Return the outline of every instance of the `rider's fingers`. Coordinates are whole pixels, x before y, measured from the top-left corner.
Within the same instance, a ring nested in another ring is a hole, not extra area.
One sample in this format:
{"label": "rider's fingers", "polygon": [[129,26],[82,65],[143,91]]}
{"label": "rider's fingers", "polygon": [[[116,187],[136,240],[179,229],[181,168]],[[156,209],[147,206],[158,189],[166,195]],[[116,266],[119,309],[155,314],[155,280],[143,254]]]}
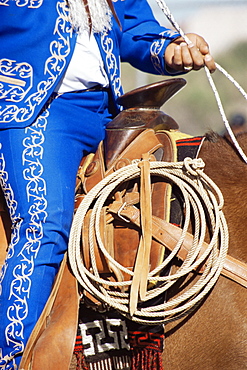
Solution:
{"label": "rider's fingers", "polygon": [[194,40],[187,45],[185,41],[178,39],[169,45],[166,50],[164,57],[167,68],[176,71],[187,72],[193,69],[198,70],[206,65],[211,73],[215,71],[216,65],[213,58],[209,52],[209,49],[207,44],[204,40],[197,36],[194,36]]}
{"label": "rider's fingers", "polygon": [[212,74],[216,69],[216,65],[215,62],[213,58],[210,54],[206,54],[204,58],[205,67],[206,65],[207,67]]}
{"label": "rider's fingers", "polygon": [[194,66],[194,62],[187,44],[184,42],[180,44],[181,49],[182,61],[183,65],[183,69],[188,71],[192,69]]}
{"label": "rider's fingers", "polygon": [[174,49],[174,53],[172,59],[172,68],[173,68],[179,71],[183,69],[183,63],[182,56],[181,47],[180,45],[176,45]]}
{"label": "rider's fingers", "polygon": [[[215,61],[214,60],[212,56],[210,55],[209,50],[207,44],[202,44],[200,50],[192,43],[188,44],[182,43],[180,44],[182,51],[182,59],[184,66],[185,72],[191,66],[193,70],[199,70],[205,66],[207,66],[207,67],[212,74],[216,69]],[[209,52],[205,55],[202,53],[206,51],[208,51]],[[190,57],[187,55],[190,54]]]}
{"label": "rider's fingers", "polygon": [[187,47],[190,54],[192,60],[193,68],[194,70],[198,70],[204,67],[204,57],[198,48],[192,43],[187,46]]}

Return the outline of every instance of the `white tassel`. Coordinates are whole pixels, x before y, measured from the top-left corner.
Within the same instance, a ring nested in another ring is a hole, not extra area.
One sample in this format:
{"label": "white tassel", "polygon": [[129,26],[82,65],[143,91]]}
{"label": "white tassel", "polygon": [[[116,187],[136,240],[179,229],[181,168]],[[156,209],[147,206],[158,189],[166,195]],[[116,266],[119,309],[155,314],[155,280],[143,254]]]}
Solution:
{"label": "white tassel", "polygon": [[[92,22],[92,33],[102,33],[111,29],[112,25],[111,17],[112,15],[111,11],[106,1],[107,0],[87,0],[91,18]],[[90,30],[90,26],[88,20],[88,16],[84,5],[83,0],[68,0],[70,11],[70,21],[74,29],[79,33]]]}

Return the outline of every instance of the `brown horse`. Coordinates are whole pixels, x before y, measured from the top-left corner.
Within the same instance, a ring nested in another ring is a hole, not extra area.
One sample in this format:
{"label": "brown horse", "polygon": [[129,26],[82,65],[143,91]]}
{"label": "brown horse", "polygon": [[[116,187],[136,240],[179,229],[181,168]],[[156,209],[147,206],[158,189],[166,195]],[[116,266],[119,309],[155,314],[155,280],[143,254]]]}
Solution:
{"label": "brown horse", "polygon": [[[186,319],[167,324],[166,329],[165,349],[163,355],[164,370],[217,370],[221,369],[228,370],[242,370],[247,369],[247,289],[225,277],[221,276],[213,289],[196,310]],[[227,138],[223,138],[215,134],[208,134],[199,155],[205,162],[205,172],[220,188],[224,196],[225,204],[223,209],[228,225],[230,241],[228,254],[243,262],[247,263],[247,246],[246,239],[247,217],[246,207],[247,187],[247,164],[242,161],[233,146]],[[238,136],[238,141],[246,154],[247,152],[247,132]]]}
{"label": "brown horse", "polygon": [[[247,289],[239,284],[225,277],[221,276],[211,291],[191,314],[180,320],[169,323],[165,328],[165,348],[163,354],[163,364],[165,370],[197,370],[201,369],[208,370],[243,370],[247,368]],[[245,230],[247,226],[246,204],[247,190],[246,184],[247,174],[247,164],[244,163],[227,137],[223,138],[214,133],[208,133],[198,156],[205,162],[205,173],[218,185],[222,192],[225,200],[224,213],[228,223],[230,238],[230,246],[228,254],[240,261],[247,263],[247,254]],[[247,133],[239,135],[238,140],[243,150],[247,153]],[[180,284],[179,280],[168,294],[168,299],[177,295]],[[193,276],[189,276],[189,280],[193,280]]]}

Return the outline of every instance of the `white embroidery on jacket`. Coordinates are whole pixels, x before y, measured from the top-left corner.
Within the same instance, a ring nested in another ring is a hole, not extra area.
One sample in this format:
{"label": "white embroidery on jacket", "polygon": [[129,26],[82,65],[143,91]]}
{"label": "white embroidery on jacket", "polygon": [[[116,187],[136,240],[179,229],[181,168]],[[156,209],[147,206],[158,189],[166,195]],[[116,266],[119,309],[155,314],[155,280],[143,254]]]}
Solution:
{"label": "white embroidery on jacket", "polygon": [[[15,245],[19,242],[20,238],[19,233],[22,222],[22,220],[16,210],[17,208],[17,203],[14,198],[14,194],[12,189],[8,181],[8,174],[5,169],[5,160],[3,155],[1,152],[0,159],[0,179],[1,187],[4,193],[6,203],[8,207],[9,213],[12,223],[12,229],[10,245],[9,244],[5,263],[2,268],[0,275],[0,296],[2,293],[2,282],[4,278],[8,265],[8,260],[13,257],[15,250]],[[4,359],[1,358],[1,362],[0,369],[5,369],[5,365],[11,360],[16,352],[16,347],[13,352],[4,357]],[[8,344],[11,341],[13,344],[13,340],[9,339]],[[4,144],[0,144],[1,149]],[[15,364],[15,360],[13,360],[13,365]],[[19,352],[19,348],[18,346],[17,352]],[[0,352],[2,352],[1,348]]]}
{"label": "white embroidery on jacket", "polygon": [[43,0],[0,0],[0,5],[4,5],[6,6],[11,1],[15,1],[16,6],[21,7],[28,6],[30,8],[38,8],[43,4]]}
{"label": "white embroidery on jacket", "polygon": [[113,51],[114,47],[114,43],[113,39],[109,36],[108,32],[104,32],[101,36],[101,45],[106,57],[105,61],[111,83],[113,87],[114,92],[116,96],[120,96],[122,93],[122,88],[120,74],[120,60],[117,60],[116,56],[115,56]]}
{"label": "white embroidery on jacket", "polygon": [[[37,105],[41,105],[42,101],[46,98],[48,92],[55,83],[59,75],[61,75],[66,65],[66,59],[70,52],[70,39],[72,36],[73,31],[70,24],[68,14],[69,12],[66,0],[63,0],[57,3],[57,9],[58,17],[55,24],[54,33],[57,37],[57,39],[52,41],[49,48],[50,52],[50,56],[46,61],[44,68],[44,74],[47,78],[41,81],[40,81],[37,87],[37,91],[30,95],[26,100],[24,106],[8,105],[3,109],[0,108],[0,122],[10,122],[14,120],[17,122],[23,122],[31,118]],[[0,90],[0,99],[3,98],[5,92]],[[4,60],[0,60],[0,64],[1,66]],[[10,60],[9,63],[11,64],[14,62]],[[5,64],[8,59],[4,59]],[[25,62],[20,64],[24,66]]]}
{"label": "white embroidery on jacket", "polygon": [[[29,225],[26,230],[26,240],[20,252],[14,256],[18,258],[18,262],[13,271],[13,277],[10,288],[9,299],[11,302],[7,312],[7,316],[9,323],[5,329],[5,335],[8,345],[13,348],[11,352],[2,359],[0,370],[3,362],[9,365],[16,355],[24,350],[23,334],[24,328],[24,321],[27,317],[29,313],[29,300],[32,281],[32,275],[34,270],[35,260],[38,254],[43,236],[43,225],[47,216],[46,183],[43,177],[43,168],[42,161],[43,153],[44,131],[46,130],[47,118],[49,114],[49,110],[45,110],[32,125],[25,129],[26,137],[23,141],[24,150],[22,156],[22,162],[24,167],[23,176],[27,183],[26,187],[27,199],[29,203],[28,213],[30,217]],[[19,232],[21,221],[15,226],[18,237],[12,239],[12,245],[9,250],[6,262],[6,267],[9,259],[14,255],[13,241],[19,241]],[[6,195],[6,189],[4,191]]]}
{"label": "white embroidery on jacket", "polygon": [[172,30],[166,30],[160,33],[160,35],[161,37],[157,40],[156,40],[152,43],[150,48],[151,58],[152,63],[155,69],[160,75],[164,75],[164,70],[162,67],[162,61],[163,55],[160,54],[165,42],[168,37],[171,37],[178,33],[177,32]]}

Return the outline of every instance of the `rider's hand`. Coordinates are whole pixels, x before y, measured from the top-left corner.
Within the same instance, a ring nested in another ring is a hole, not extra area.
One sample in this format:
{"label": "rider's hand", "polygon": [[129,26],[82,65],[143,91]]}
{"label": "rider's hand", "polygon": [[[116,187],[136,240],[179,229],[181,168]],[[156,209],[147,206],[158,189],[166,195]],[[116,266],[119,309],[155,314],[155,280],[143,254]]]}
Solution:
{"label": "rider's hand", "polygon": [[187,36],[191,42],[191,44],[187,45],[182,37],[179,37],[169,44],[166,50],[164,55],[166,66],[168,71],[185,72],[192,70],[198,70],[206,66],[212,74],[216,68],[215,62],[209,51],[209,47],[205,40],[200,36],[189,32],[186,36]]}

